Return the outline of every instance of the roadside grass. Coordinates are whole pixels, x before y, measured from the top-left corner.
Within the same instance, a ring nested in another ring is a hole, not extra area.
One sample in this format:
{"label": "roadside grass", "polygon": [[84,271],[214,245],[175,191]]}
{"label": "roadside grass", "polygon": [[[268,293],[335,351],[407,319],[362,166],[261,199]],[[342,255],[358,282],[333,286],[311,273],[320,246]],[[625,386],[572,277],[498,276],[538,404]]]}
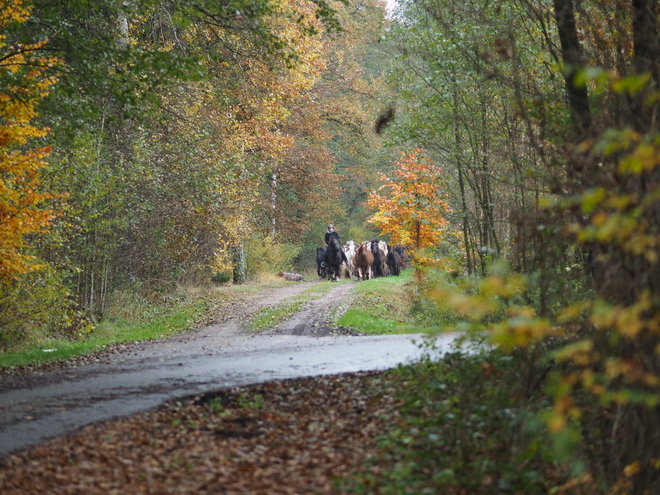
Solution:
{"label": "roadside grass", "polygon": [[147,322],[139,322],[123,319],[112,321],[103,321],[84,340],[74,341],[66,339],[47,339],[37,345],[33,345],[25,350],[7,353],[0,356],[0,368],[12,367],[40,363],[66,360],[98,351],[108,345],[126,342],[145,341],[164,337],[182,332],[191,328],[196,320],[201,314],[202,307],[198,304],[191,306],[172,308],[172,312],[163,315]]}
{"label": "roadside grass", "polygon": [[419,333],[436,332],[441,331],[453,318],[448,319],[439,316],[437,309],[433,309],[433,303],[425,298],[420,292],[418,285],[414,280],[414,268],[402,270],[400,277],[382,277],[357,283],[354,292],[356,296],[347,311],[337,320],[337,324],[370,334]]}
{"label": "roadside grass", "polygon": [[261,310],[257,311],[248,324],[249,329],[254,332],[259,332],[276,326],[281,322],[301,309],[305,303],[312,299],[314,296],[300,296],[292,301],[279,306],[262,308]]}
{"label": "roadside grass", "polygon": [[66,360],[97,352],[110,345],[126,342],[146,341],[183,333],[197,327],[206,322],[218,307],[239,299],[244,295],[257,291],[260,287],[252,286],[224,286],[210,289],[194,289],[180,290],[173,294],[150,298],[140,296],[132,292],[117,292],[110,304],[105,318],[94,327],[92,331],[75,340],[60,338],[49,338],[23,344],[19,347],[0,354],[0,369]]}

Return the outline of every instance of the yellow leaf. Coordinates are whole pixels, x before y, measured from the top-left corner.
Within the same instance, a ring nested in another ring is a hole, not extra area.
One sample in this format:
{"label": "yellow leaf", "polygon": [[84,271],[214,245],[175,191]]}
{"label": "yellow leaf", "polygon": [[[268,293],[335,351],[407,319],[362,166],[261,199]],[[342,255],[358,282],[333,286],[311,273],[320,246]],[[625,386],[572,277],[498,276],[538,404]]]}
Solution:
{"label": "yellow leaf", "polygon": [[556,433],[561,432],[565,428],[567,423],[565,418],[562,414],[555,413],[548,419],[547,424],[548,428],[552,433]]}

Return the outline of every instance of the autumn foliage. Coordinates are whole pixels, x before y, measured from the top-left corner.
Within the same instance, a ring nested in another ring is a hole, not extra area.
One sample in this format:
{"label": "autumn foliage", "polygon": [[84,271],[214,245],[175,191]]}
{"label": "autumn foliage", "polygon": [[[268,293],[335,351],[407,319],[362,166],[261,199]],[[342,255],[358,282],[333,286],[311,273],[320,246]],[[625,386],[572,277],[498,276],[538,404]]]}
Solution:
{"label": "autumn foliage", "polygon": [[445,200],[446,181],[443,176],[442,168],[432,163],[423,150],[417,149],[403,154],[395,164],[394,179],[381,174],[382,185],[375,191],[370,192],[366,205],[377,211],[370,218],[370,222],[391,238],[392,243],[415,247],[419,249],[435,245],[439,242],[442,236],[442,227],[448,224],[445,214],[452,210]]}
{"label": "autumn foliage", "polygon": [[55,78],[48,74],[58,63],[57,59],[45,57],[40,54],[46,40],[32,45],[9,44],[6,36],[1,34],[11,24],[24,22],[29,18],[30,9],[24,6],[21,0],[0,0],[0,88],[0,278],[4,280],[13,279],[39,266],[34,257],[24,252],[27,245],[26,236],[46,231],[53,220],[54,211],[43,207],[43,202],[53,196],[49,193],[40,191],[40,172],[46,165],[44,159],[51,153],[48,146],[29,149],[29,141],[47,136],[48,129],[36,126],[32,123],[37,116],[36,108],[39,101],[47,95],[51,86],[55,83]]}

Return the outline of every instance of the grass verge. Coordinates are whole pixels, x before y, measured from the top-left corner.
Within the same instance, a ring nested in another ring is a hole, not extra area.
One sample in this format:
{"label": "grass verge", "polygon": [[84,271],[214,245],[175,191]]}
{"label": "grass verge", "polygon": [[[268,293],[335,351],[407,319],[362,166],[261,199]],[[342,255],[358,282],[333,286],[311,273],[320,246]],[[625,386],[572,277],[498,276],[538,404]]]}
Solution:
{"label": "grass verge", "polygon": [[[25,344],[21,348],[0,354],[0,369],[69,359],[93,353],[113,344],[157,339],[188,331],[204,323],[207,316],[215,312],[216,308],[268,287],[278,287],[294,284],[298,282],[273,281],[275,282],[235,286],[222,286],[212,289],[189,290],[155,299],[142,297],[130,292],[117,292],[110,304],[107,315],[92,332],[77,340],[51,338]],[[429,305],[418,293],[418,287],[413,281],[413,270],[405,270],[400,277],[386,277],[356,283],[350,309],[342,313],[335,324],[371,334],[419,333],[439,330],[438,319],[418,309],[422,307],[428,309]],[[257,332],[273,327],[299,310],[310,299],[329,292],[336,286],[336,282],[319,283],[305,290],[299,298],[280,306],[262,309],[249,322],[250,330]],[[352,283],[347,279],[342,279],[339,283]]]}
{"label": "grass verge", "polygon": [[165,314],[148,322],[138,322],[126,320],[121,320],[110,322],[102,322],[96,330],[83,340],[79,341],[74,341],[63,339],[48,339],[37,346],[33,346],[27,350],[9,353],[0,356],[0,368],[47,362],[58,361],[69,359],[101,350],[105,346],[117,343],[150,340],[182,332],[190,328],[201,314],[198,304],[191,306],[172,308],[171,313]]}
{"label": "grass verge", "polygon": [[117,293],[109,308],[107,316],[89,333],[78,340],[50,338],[35,342],[23,344],[20,348],[0,354],[0,369],[21,366],[60,361],[90,354],[101,350],[106,346],[119,343],[152,340],[182,333],[191,330],[204,323],[222,306],[239,299],[242,295],[256,291],[257,287],[235,286],[212,290],[180,292],[176,294],[163,297],[158,300],[140,297],[133,293]]}
{"label": "grass verge", "polygon": [[414,269],[403,270],[399,277],[385,277],[359,282],[354,291],[356,296],[348,310],[338,319],[337,324],[370,334],[421,333],[442,330],[442,325],[430,318],[420,318],[416,309],[424,299],[419,296],[413,277]]}

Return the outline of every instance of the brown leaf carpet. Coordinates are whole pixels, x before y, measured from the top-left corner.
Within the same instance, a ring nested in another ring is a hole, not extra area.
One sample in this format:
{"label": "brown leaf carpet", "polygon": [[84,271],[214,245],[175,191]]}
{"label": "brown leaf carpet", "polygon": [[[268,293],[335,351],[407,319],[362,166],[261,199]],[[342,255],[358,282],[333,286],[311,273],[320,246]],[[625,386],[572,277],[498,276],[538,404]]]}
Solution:
{"label": "brown leaf carpet", "polygon": [[53,440],[0,461],[0,493],[4,495],[23,494],[183,494],[322,494],[343,492],[335,480],[351,475],[375,449],[376,437],[397,419],[397,406],[392,391],[386,390],[378,372],[371,372],[272,382],[182,400],[126,419],[89,426],[71,435]]}

